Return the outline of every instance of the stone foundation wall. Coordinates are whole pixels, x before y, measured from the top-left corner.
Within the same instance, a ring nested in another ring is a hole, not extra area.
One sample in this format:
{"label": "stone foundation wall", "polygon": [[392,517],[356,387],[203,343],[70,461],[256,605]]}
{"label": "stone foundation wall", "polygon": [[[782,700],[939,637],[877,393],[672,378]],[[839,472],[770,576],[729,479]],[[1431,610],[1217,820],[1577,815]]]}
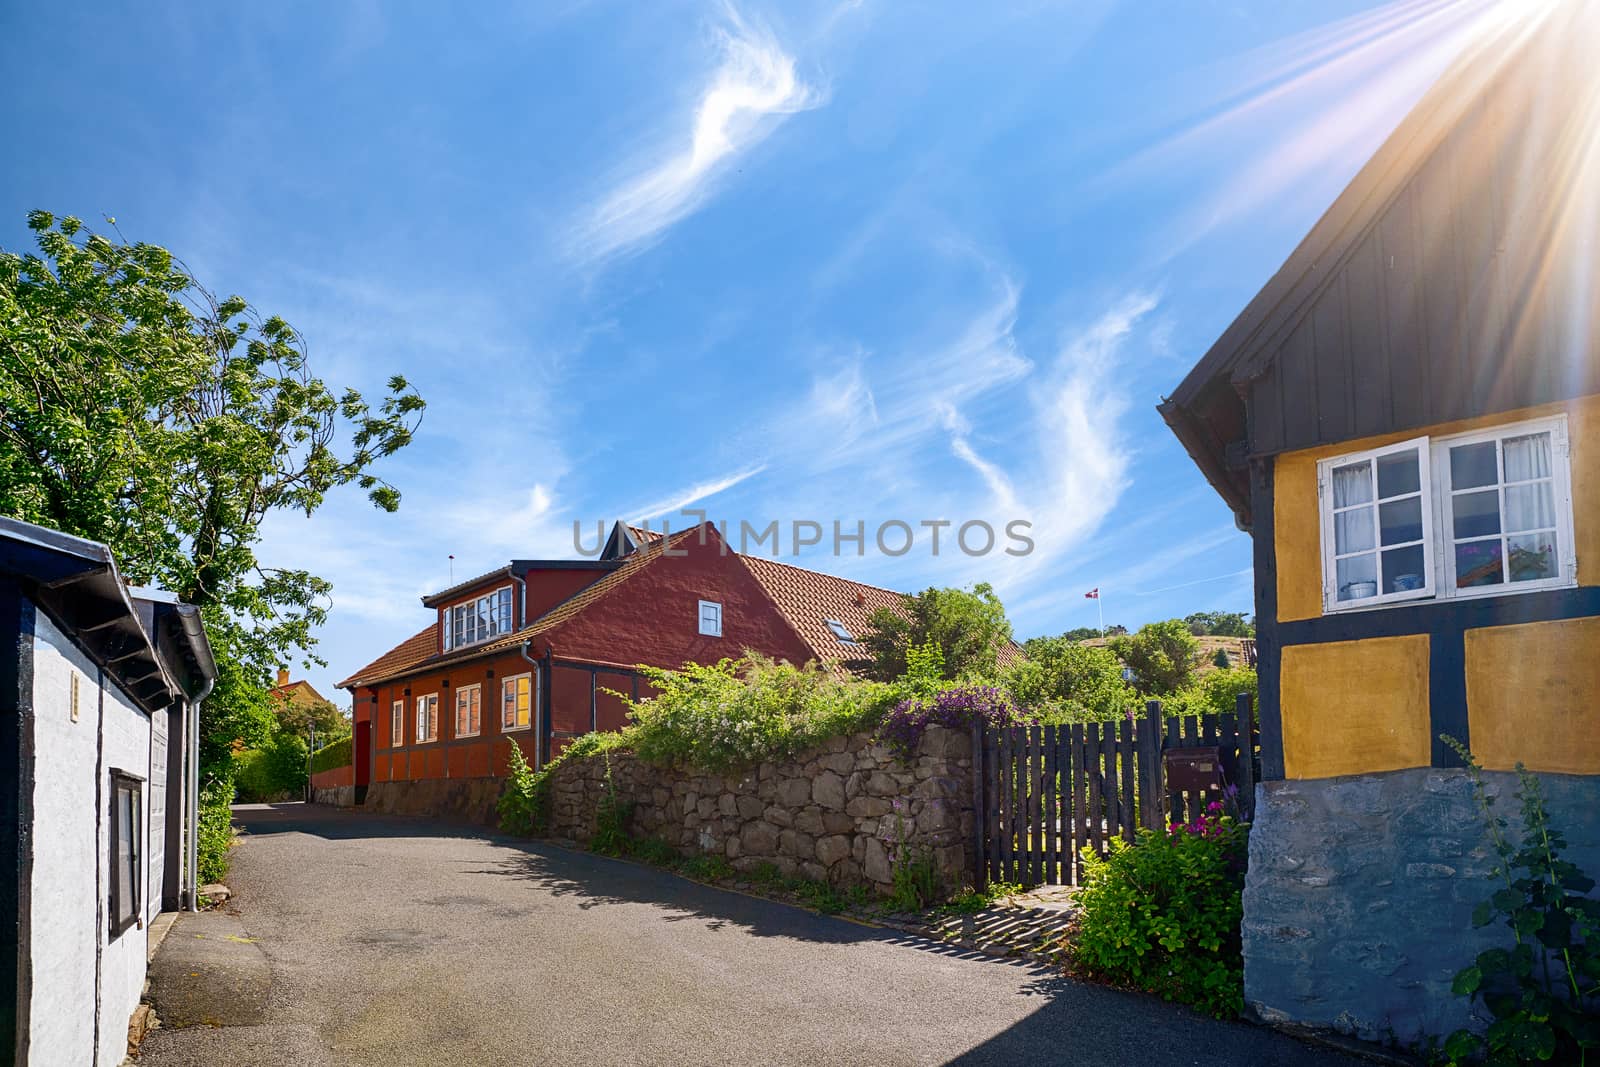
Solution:
{"label": "stone foundation wall", "polygon": [[[636,837],[657,836],[682,852],[723,855],[741,871],[771,862],[786,876],[798,875],[839,885],[866,884],[885,892],[893,879],[892,853],[899,842],[930,851],[948,888],[972,882],[971,838],[973,826],[971,744],[967,734],[931,727],[911,759],[902,760],[864,734],[837,738],[787,761],[767,763],[740,774],[720,776],[649,766],[626,752],[609,755],[610,773],[620,801],[633,807],[629,830]],[[607,760],[599,756],[562,763],[551,776],[550,834],[586,841],[594,834],[596,810],[606,791]]]}
{"label": "stone foundation wall", "polygon": [[[1470,912],[1499,886],[1490,873],[1497,862],[1473,799],[1470,780],[1462,771],[1419,769],[1384,774],[1308,781],[1276,781],[1259,785],[1244,898],[1243,936],[1246,1002],[1266,1020],[1333,1029],[1365,1039],[1411,1045],[1431,1034],[1442,1038],[1463,1025],[1483,1026],[1486,1020],[1471,1018],[1468,1001],[1449,990],[1453,976],[1486,948],[1511,945],[1511,934],[1502,924],[1474,930]],[[1592,876],[1600,876],[1600,778],[1540,774],[1552,823],[1566,834],[1569,858]],[[1485,775],[1514,841],[1521,830],[1514,774]]]}
{"label": "stone foundation wall", "polygon": [[497,777],[480,777],[377,782],[371,783],[363,805],[365,810],[377,813],[445,817],[492,827],[498,825],[497,803],[505,781]]}
{"label": "stone foundation wall", "polygon": [[355,802],[355,787],[351,785],[320,787],[313,785],[313,803],[342,807],[353,807]]}

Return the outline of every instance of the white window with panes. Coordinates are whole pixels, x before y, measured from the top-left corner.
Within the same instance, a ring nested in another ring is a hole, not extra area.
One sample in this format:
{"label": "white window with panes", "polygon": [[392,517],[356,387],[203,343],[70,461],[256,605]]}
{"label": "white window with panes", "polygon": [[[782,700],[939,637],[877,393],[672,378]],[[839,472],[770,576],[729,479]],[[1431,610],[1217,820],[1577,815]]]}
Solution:
{"label": "white window with panes", "polygon": [[508,585],[465,603],[441,609],[441,621],[443,648],[448,650],[476,644],[511,632],[513,628],[513,588]]}
{"label": "white window with panes", "polygon": [[698,632],[702,635],[722,637],[723,610],[721,603],[701,600],[698,603]]}
{"label": "white window with panes", "polygon": [[526,673],[502,679],[502,732],[508,732],[529,729],[532,724],[537,689],[534,674]]}
{"label": "white window with panes", "polygon": [[455,737],[477,736],[481,729],[481,687],[478,683],[459,687],[456,691],[455,706]]}
{"label": "white window with panes", "polygon": [[433,742],[438,738],[439,697],[437,693],[420,696],[416,699],[416,716],[415,731],[417,743]]}
{"label": "white window with panes", "polygon": [[404,744],[404,700],[394,700],[391,705],[391,719],[390,742],[391,747],[398,747]]}
{"label": "white window with panes", "polygon": [[1333,613],[1423,599],[1447,599],[1534,591],[1576,585],[1569,440],[1564,416],[1439,438],[1424,437],[1320,462],[1318,472],[1322,536],[1324,610]]}

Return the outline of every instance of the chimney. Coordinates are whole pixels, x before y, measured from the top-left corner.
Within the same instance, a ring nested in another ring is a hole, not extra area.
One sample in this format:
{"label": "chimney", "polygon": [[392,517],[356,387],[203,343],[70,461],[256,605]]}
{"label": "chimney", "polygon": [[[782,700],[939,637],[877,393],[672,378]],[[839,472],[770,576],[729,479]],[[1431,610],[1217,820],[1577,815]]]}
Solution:
{"label": "chimney", "polygon": [[859,606],[865,606],[865,597],[863,592],[857,589],[855,597],[856,603]]}
{"label": "chimney", "polygon": [[286,686],[289,682],[289,670],[285,667],[279,666],[277,673],[277,680],[276,684],[279,688]]}

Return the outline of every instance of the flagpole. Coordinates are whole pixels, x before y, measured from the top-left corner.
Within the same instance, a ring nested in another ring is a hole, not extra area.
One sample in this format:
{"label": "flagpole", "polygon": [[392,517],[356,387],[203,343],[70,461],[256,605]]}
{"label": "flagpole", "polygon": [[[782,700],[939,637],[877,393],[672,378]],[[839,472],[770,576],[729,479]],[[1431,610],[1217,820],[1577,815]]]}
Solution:
{"label": "flagpole", "polygon": [[1096,598],[1099,623],[1100,634],[1103,640],[1105,636],[1105,630],[1103,616],[1103,595],[1098,587],[1096,593]]}

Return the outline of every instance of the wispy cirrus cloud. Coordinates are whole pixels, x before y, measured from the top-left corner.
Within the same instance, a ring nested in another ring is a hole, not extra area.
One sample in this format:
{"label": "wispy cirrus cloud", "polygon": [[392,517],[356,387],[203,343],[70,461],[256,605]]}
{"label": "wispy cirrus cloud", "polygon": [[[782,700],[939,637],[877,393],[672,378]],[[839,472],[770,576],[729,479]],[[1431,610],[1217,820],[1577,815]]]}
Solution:
{"label": "wispy cirrus cloud", "polygon": [[682,510],[727,490],[766,470],[766,464],[757,464],[711,480],[697,483],[671,495],[630,510],[627,515],[634,521],[642,521],[665,516],[675,517]]}
{"label": "wispy cirrus cloud", "polygon": [[798,75],[795,59],[767,28],[751,22],[730,5],[725,10],[725,24],[714,31],[716,60],[707,77],[686,132],[665,137],[654,158],[599,199],[570,237],[570,251],[578,261],[593,263],[646,247],[675,223],[700,208],[732,160],[761,142],[789,115],[821,105],[825,93]]}

